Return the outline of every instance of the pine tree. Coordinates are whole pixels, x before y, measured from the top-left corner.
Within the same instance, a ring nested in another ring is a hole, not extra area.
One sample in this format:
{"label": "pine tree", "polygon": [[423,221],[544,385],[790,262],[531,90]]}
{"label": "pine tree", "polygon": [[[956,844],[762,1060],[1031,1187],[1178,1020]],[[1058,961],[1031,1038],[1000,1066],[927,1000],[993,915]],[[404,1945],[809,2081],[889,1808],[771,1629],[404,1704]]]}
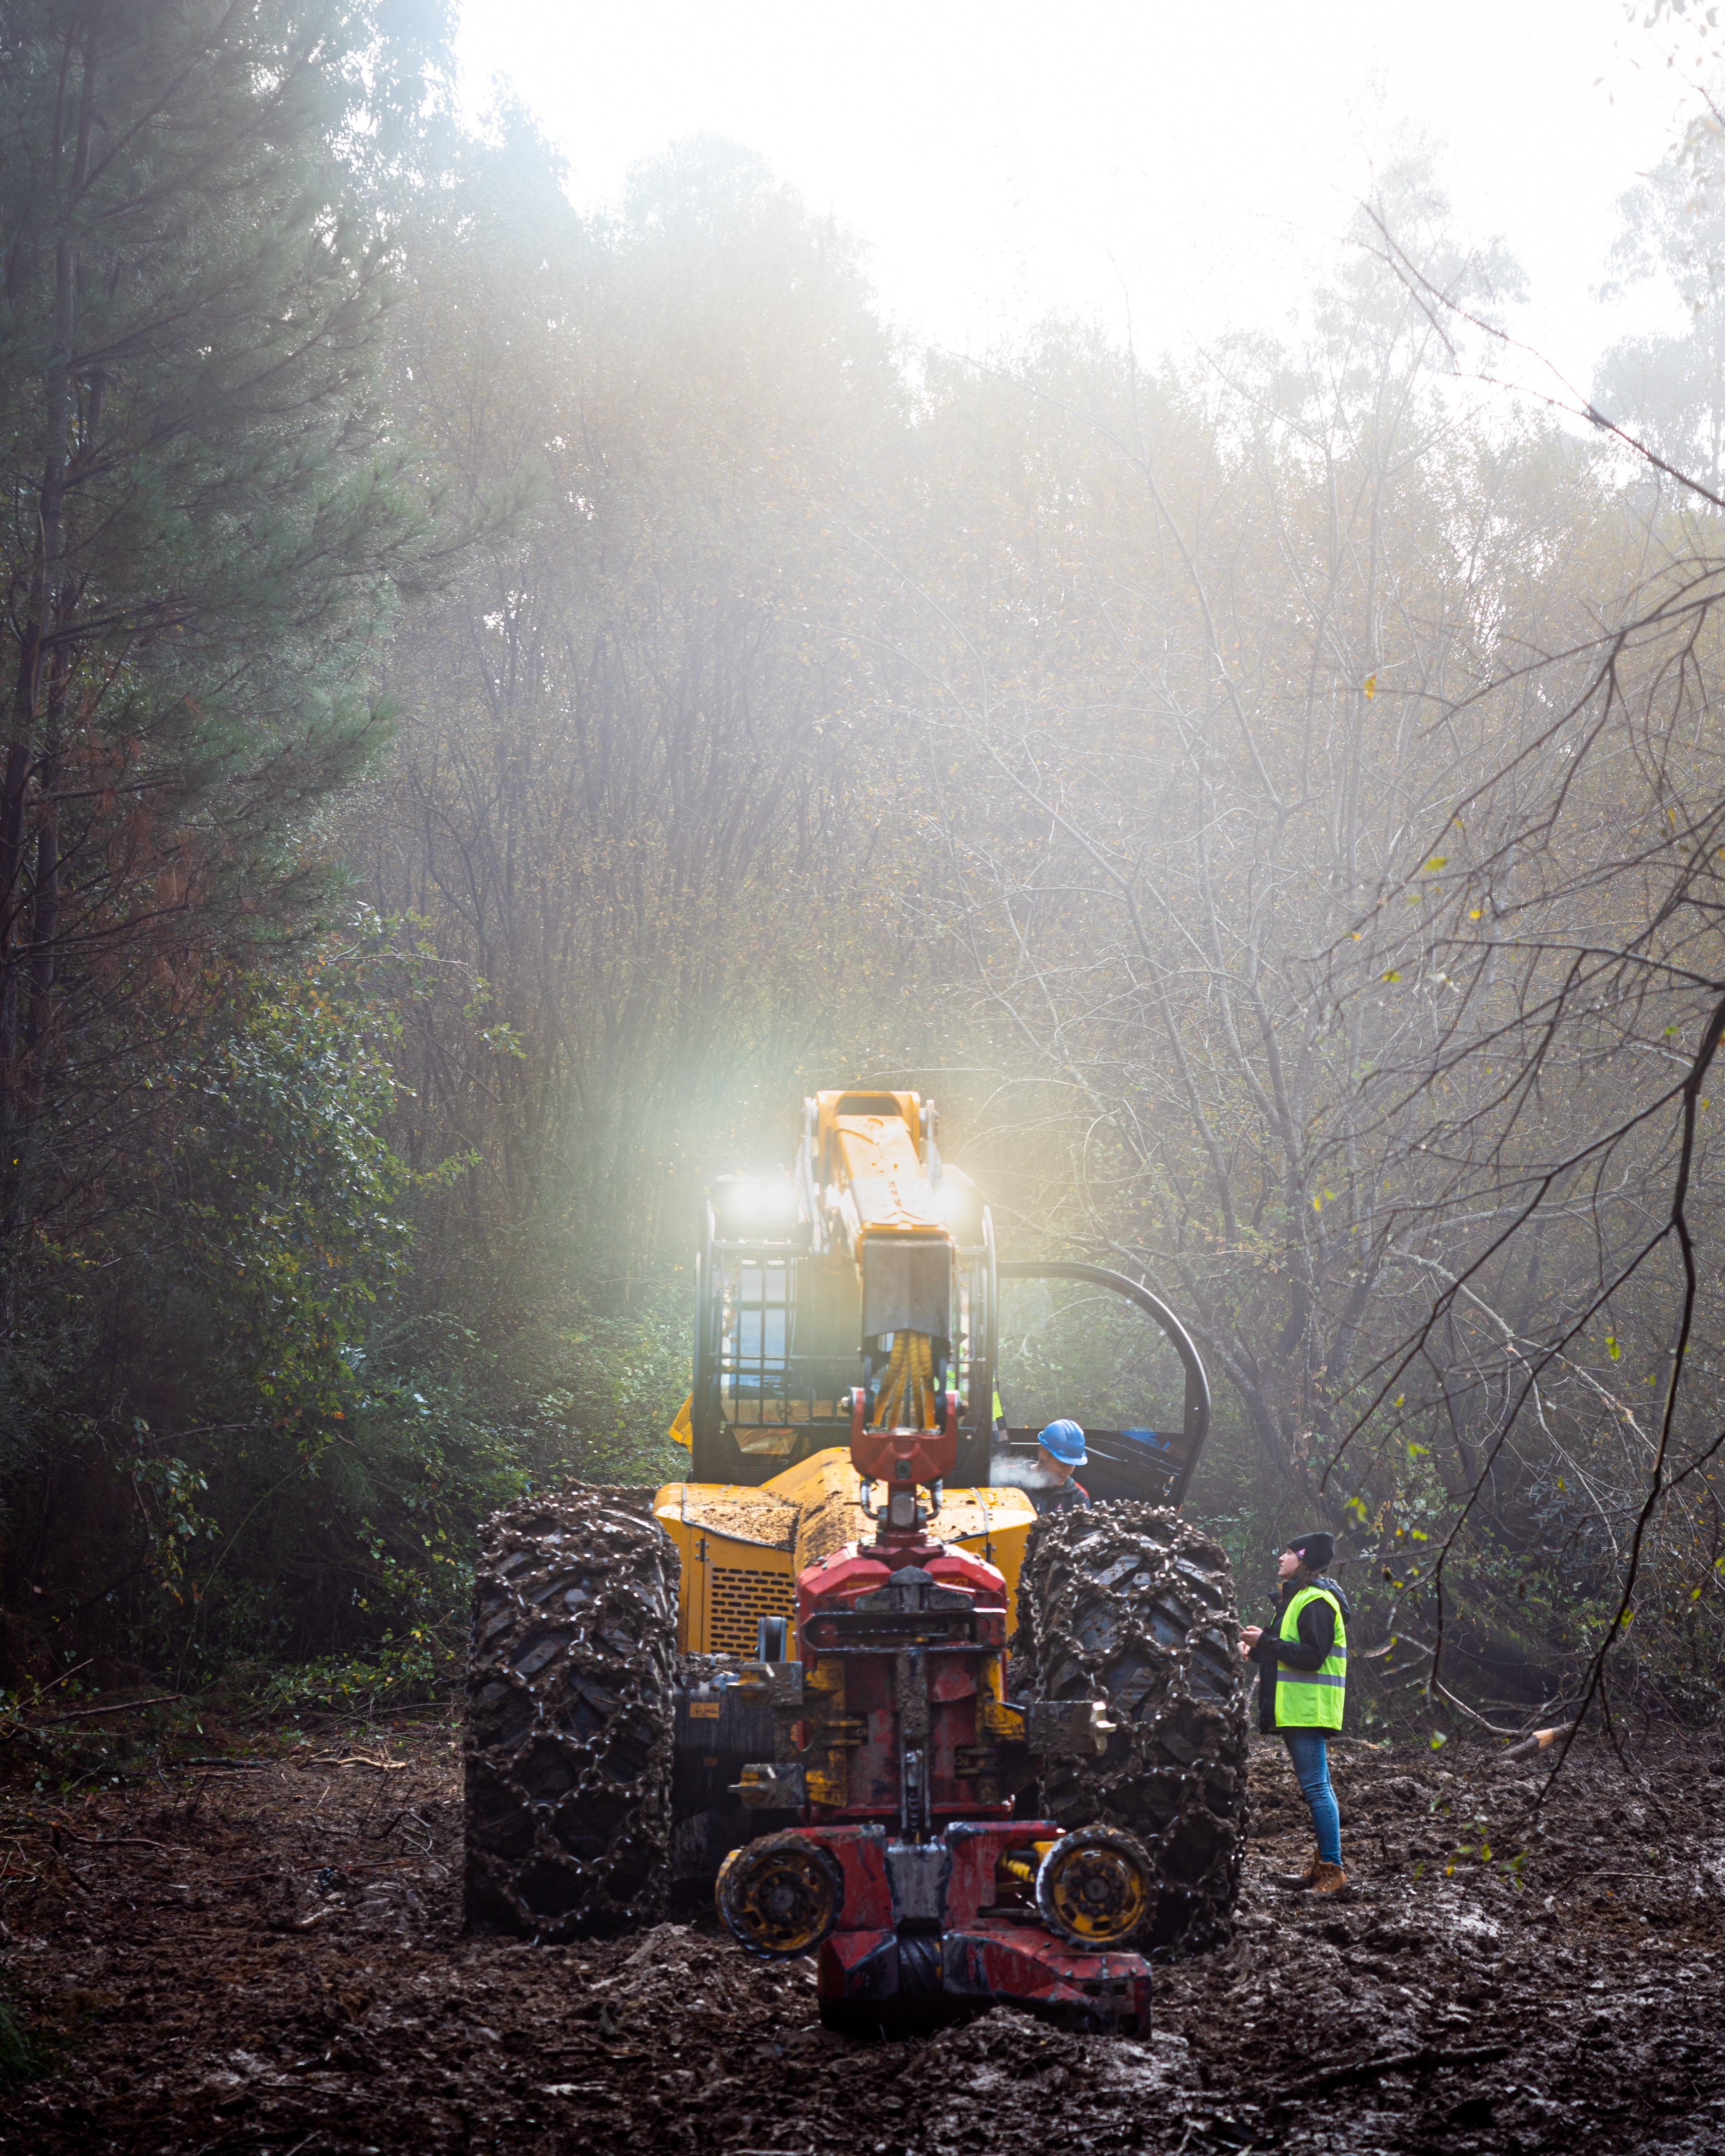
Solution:
{"label": "pine tree", "polygon": [[290,921],[316,890],[318,808],[367,762],[388,732],[370,678],[399,598],[450,545],[381,393],[400,226],[427,153],[426,114],[445,23],[382,0],[15,0],[0,18],[0,408],[8,486],[0,532],[7,598],[0,642],[6,711],[0,771],[0,1326],[10,1329],[20,1245],[100,1194],[105,1163],[126,1147],[152,1044],[193,1018],[213,966]]}

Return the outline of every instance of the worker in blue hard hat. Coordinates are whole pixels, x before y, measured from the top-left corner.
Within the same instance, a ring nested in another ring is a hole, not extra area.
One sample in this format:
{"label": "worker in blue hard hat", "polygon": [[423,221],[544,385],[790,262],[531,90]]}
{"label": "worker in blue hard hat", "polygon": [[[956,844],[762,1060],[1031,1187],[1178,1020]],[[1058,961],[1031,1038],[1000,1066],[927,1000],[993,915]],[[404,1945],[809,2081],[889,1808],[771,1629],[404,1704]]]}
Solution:
{"label": "worker in blue hard hat", "polygon": [[1038,1435],[1037,1476],[1024,1490],[1038,1514],[1078,1507],[1088,1507],[1091,1502],[1088,1491],[1075,1478],[1075,1470],[1086,1463],[1087,1453],[1084,1430],[1076,1422],[1063,1418],[1049,1423]]}

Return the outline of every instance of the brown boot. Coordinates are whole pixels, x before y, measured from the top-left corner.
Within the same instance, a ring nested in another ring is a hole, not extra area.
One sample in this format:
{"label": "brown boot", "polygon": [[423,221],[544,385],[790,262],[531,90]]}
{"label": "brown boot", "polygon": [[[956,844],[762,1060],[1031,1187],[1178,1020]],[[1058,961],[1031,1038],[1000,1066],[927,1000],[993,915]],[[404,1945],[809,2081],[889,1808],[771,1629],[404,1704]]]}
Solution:
{"label": "brown boot", "polygon": [[1320,1861],[1317,1866],[1317,1873],[1311,1889],[1316,1895],[1345,1899],[1349,1898],[1350,1892],[1347,1875],[1340,1864]]}
{"label": "brown boot", "polygon": [[1271,1883],[1283,1891],[1291,1892],[1306,1891],[1312,1887],[1317,1877],[1320,1867],[1320,1859],[1315,1850],[1304,1871],[1298,1873],[1279,1873],[1271,1875]]}

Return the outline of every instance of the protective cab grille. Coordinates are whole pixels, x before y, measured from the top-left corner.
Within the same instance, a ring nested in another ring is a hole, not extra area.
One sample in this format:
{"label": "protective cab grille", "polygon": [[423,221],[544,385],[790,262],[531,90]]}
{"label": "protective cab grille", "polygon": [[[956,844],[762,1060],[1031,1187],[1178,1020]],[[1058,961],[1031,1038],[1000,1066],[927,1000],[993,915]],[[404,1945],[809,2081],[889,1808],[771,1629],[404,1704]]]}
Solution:
{"label": "protective cab grille", "polygon": [[711,1573],[708,1633],[711,1651],[736,1653],[752,1657],[757,1650],[759,1617],[765,1615],[791,1617],[794,1613],[792,1580],[788,1573],[715,1564]]}

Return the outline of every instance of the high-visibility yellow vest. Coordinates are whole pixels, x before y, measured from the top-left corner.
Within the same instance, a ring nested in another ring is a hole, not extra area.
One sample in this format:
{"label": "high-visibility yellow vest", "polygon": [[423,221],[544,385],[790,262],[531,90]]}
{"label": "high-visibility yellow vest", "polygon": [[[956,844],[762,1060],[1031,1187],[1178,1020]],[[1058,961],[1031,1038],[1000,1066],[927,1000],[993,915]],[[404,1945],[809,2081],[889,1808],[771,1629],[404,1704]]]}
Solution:
{"label": "high-visibility yellow vest", "polygon": [[1339,1730],[1343,1723],[1347,1663],[1345,1620],[1336,1596],[1321,1587],[1307,1586],[1293,1595],[1282,1614],[1278,1637],[1289,1642],[1298,1640],[1298,1618],[1302,1609],[1313,1600],[1327,1601],[1334,1613],[1335,1636],[1332,1649],[1318,1669],[1312,1672],[1276,1663],[1275,1721],[1277,1727],[1310,1727]]}

